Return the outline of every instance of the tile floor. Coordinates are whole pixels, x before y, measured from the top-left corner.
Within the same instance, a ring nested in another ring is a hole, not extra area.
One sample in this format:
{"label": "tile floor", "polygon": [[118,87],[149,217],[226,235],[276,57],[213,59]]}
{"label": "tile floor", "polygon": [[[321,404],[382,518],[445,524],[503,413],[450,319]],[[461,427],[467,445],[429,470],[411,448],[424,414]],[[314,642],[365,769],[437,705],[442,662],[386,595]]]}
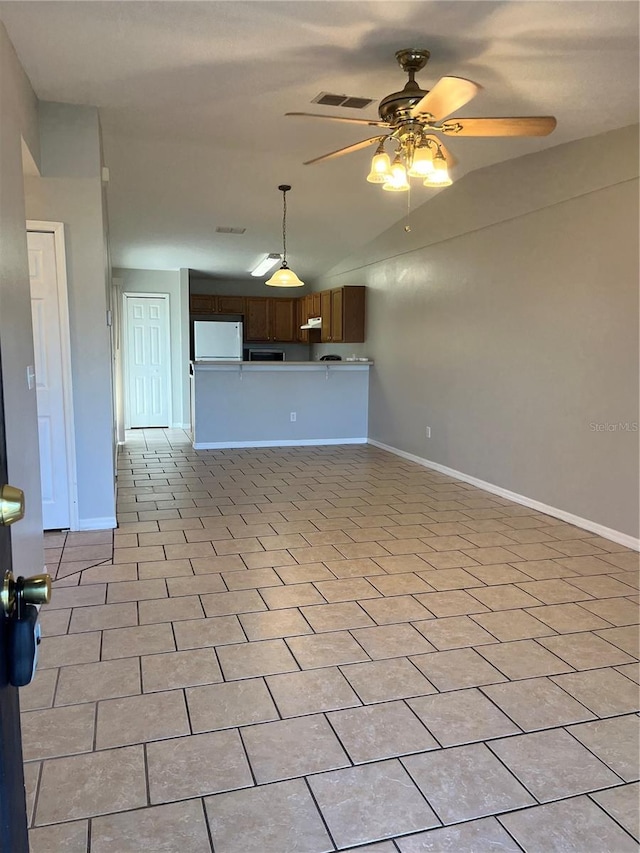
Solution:
{"label": "tile floor", "polygon": [[638,850],[638,555],[620,545],[368,446],[194,452],[182,431],[133,432],[120,455],[118,531],[46,534],[47,564],[55,578],[53,602],[41,615],[44,638],[36,681],[21,692],[32,853],[208,853],[324,853],[338,849],[388,853],[497,851],[619,853]]}

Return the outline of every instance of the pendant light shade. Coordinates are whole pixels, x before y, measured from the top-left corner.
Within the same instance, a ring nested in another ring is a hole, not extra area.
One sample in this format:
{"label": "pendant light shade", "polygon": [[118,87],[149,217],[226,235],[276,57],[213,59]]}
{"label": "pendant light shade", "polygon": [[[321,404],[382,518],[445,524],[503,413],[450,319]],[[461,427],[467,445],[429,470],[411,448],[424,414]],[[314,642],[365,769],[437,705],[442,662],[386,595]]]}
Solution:
{"label": "pendant light shade", "polygon": [[433,160],[433,170],[425,177],[424,186],[431,187],[443,187],[451,185],[452,181],[449,175],[446,160],[439,153]]}
{"label": "pendant light shade", "polygon": [[292,287],[303,286],[304,282],[300,280],[294,271],[283,265],[274,273],[270,279],[266,281],[266,284],[271,286],[286,287]]}
{"label": "pendant light shade", "polygon": [[367,181],[371,183],[385,183],[391,176],[391,163],[388,155],[384,150],[384,141],[381,141],[372,160],[370,173],[367,177]]}
{"label": "pendant light shade", "polygon": [[425,145],[415,149],[412,163],[407,173],[411,177],[424,178],[434,171],[433,158],[433,153],[429,146]]}
{"label": "pendant light shade", "polygon": [[266,281],[266,285],[278,287],[294,287],[303,286],[304,282],[300,280],[296,274],[288,267],[286,251],[286,193],[291,189],[291,185],[279,185],[278,189],[283,193],[283,245],[282,266]]}
{"label": "pendant light shade", "polygon": [[383,185],[383,191],[399,192],[408,191],[410,186],[407,180],[407,174],[406,169],[401,159],[399,154],[397,154],[391,166],[391,173],[389,178]]}

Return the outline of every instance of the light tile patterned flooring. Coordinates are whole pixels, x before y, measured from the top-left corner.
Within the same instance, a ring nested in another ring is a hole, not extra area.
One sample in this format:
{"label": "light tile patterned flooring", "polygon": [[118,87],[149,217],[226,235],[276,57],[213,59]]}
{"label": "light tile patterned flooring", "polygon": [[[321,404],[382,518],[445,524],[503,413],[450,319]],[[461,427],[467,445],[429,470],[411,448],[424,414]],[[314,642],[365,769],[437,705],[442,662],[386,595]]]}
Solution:
{"label": "light tile patterned flooring", "polygon": [[21,692],[32,853],[208,853],[323,853],[337,849],[390,853],[497,851],[618,853],[638,848],[638,555],[613,542],[367,446],[194,452],[181,431],[134,432],[120,456],[118,531],[46,535],[47,563],[55,577],[53,602],[41,615],[44,638],[36,681]]}

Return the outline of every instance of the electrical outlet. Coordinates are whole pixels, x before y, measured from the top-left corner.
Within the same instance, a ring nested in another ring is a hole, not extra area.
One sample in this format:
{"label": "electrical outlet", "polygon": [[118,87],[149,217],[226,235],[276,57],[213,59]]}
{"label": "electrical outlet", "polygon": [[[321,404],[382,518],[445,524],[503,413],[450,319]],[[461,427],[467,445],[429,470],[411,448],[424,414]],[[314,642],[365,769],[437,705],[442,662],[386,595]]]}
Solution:
{"label": "electrical outlet", "polygon": [[431,438],[431,427],[427,426],[426,429],[426,438]]}
{"label": "electrical outlet", "polygon": [[296,422],[297,417],[297,413],[295,412],[291,412],[290,415],[290,421],[292,422]]}

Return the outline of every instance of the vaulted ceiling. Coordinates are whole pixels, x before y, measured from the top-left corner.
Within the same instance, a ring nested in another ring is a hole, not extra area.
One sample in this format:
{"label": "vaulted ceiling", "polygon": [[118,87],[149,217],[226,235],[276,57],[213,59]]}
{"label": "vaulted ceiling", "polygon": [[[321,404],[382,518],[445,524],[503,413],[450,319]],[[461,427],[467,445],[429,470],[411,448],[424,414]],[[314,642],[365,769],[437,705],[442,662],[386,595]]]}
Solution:
{"label": "vaulted ceiling", "polygon": [[[153,269],[194,268],[214,275],[242,276],[263,254],[281,249],[282,182],[294,186],[288,198],[288,246],[291,264],[302,278],[313,279],[406,214],[407,194],[385,193],[365,181],[372,148],[309,167],[303,161],[368,137],[376,131],[355,125],[283,117],[288,110],[377,119],[377,101],[402,87],[406,79],[393,56],[402,47],[428,48],[432,58],[417,80],[427,90],[443,75],[465,76],[483,86],[481,93],[458,114],[477,116],[556,115],[559,125],[549,137],[534,139],[454,138],[446,143],[459,162],[452,176],[458,179],[471,170],[638,121],[638,3],[621,0],[548,2],[457,2],[281,0],[184,2],[48,2],[0,2],[0,14],[39,99],[99,106],[110,182],[108,190],[113,265]],[[363,112],[310,103],[321,91],[375,99]],[[417,187],[410,196],[413,207],[426,203],[439,191]],[[216,234],[218,225],[247,228],[243,236]],[[607,168],[605,151],[593,168]]]}

